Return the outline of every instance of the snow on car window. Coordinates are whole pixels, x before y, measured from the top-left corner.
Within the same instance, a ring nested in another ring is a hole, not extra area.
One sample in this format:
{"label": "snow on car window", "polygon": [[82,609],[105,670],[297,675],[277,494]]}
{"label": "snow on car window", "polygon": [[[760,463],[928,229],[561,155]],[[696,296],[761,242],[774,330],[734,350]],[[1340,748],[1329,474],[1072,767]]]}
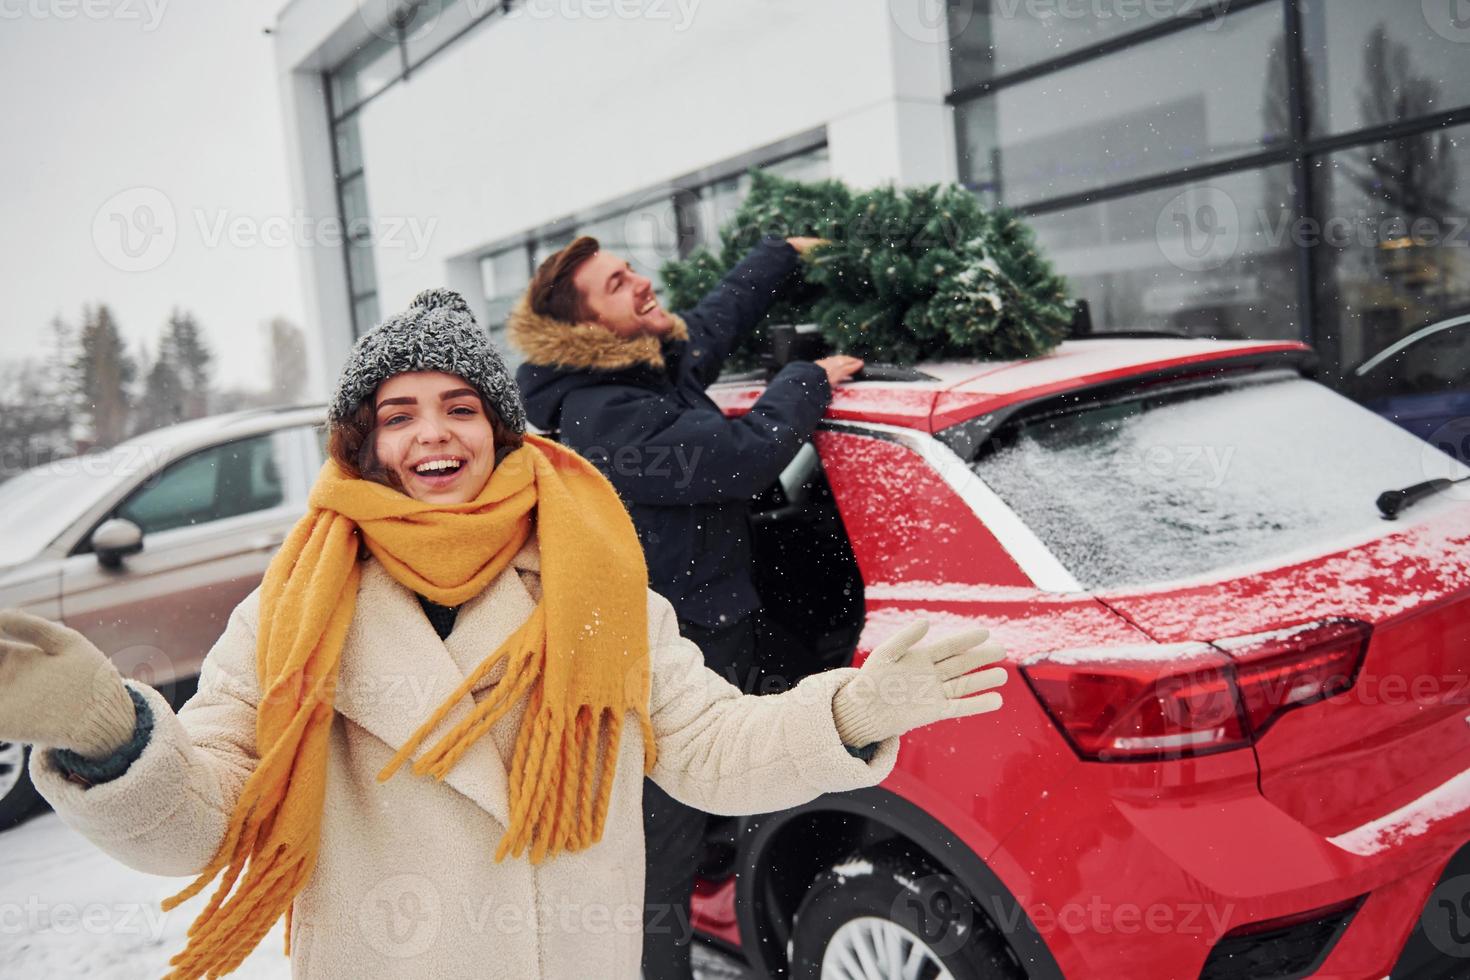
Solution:
{"label": "snow on car window", "polygon": [[1314,382],[1295,378],[1209,390],[1187,399],[1152,398],[1096,407],[1021,424],[999,438],[1000,448],[975,462],[976,473],[1026,521],[1085,587],[1094,588],[1156,583],[1268,558],[1384,526],[1374,504],[1379,492],[1466,471],[1457,461],[1387,421]]}

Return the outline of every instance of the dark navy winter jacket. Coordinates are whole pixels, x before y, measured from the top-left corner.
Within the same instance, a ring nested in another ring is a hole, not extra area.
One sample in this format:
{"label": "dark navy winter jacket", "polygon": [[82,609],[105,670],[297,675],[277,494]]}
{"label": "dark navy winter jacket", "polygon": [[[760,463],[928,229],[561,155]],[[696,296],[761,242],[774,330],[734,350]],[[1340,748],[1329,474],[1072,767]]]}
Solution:
{"label": "dark navy winter jacket", "polygon": [[829,404],[831,393],[825,370],[810,362],[789,363],[773,378],[747,415],[727,419],[706,393],[737,340],[759,320],[799,260],[796,251],[781,238],[763,241],[684,317],[689,339],[663,343],[663,368],[645,362],[611,371],[525,363],[516,372],[530,420],[599,466],[627,505],[647,555],[651,587],[671,601],[681,621],[709,628],[733,625],[761,605],[752,583],[748,500],[771,484],[809,438]]}

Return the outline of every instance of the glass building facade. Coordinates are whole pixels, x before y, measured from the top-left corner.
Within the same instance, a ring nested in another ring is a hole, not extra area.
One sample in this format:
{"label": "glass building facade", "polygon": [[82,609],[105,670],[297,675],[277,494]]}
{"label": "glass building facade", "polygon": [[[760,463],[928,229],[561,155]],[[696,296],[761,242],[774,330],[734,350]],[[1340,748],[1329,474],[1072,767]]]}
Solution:
{"label": "glass building facade", "polygon": [[[1358,365],[1401,338],[1470,310],[1470,22],[1456,20],[1454,3],[1385,3],[1380,0],[1243,0],[1231,3],[1085,3],[1068,0],[948,0],[950,58],[961,180],[985,200],[1023,213],[1078,296],[1088,299],[1096,331],[1160,330],[1200,336],[1304,339],[1320,350],[1327,378],[1345,379]],[[1470,328],[1440,332],[1438,356],[1470,365]]]}
{"label": "glass building facade", "polygon": [[[829,176],[827,148],[821,141],[810,146],[793,152],[788,144],[759,151],[712,169],[731,172],[724,176],[690,175],[624,199],[590,210],[585,215],[562,218],[490,247],[480,261],[481,282],[489,312],[489,324],[493,337],[504,329],[506,318],[542,260],[582,235],[596,237],[603,248],[626,258],[635,270],[660,285],[660,267],[669,260],[686,257],[701,245],[719,252],[719,228],[750,191],[750,170],[758,169],[808,181]],[[519,356],[512,346],[501,344],[514,358]]]}
{"label": "glass building facade", "polygon": [[509,11],[510,3],[440,2],[436,0],[406,0],[394,8],[388,23],[377,26],[376,34],[326,74],[328,107],[332,135],[333,165],[339,211],[344,229],[344,252],[351,303],[353,336],[359,336],[380,320],[376,273],[374,266],[371,216],[366,188],[365,167],[358,124],[360,113],[375,96],[411,76],[412,71],[481,23]]}
{"label": "glass building facade", "polygon": [[[563,215],[487,246],[478,260],[480,282],[492,336],[503,331],[508,314],[542,260],[580,235],[595,236],[606,249],[627,257],[636,270],[658,281],[660,267],[670,259],[687,257],[698,246],[718,248],[718,229],[749,192],[751,169],[762,169],[799,179],[817,180],[831,175],[824,133],[803,134],[571,215]],[[328,109],[332,126],[334,172],[339,209],[345,230],[344,257],[350,293],[354,336],[359,336],[380,320],[364,162],[358,120],[371,101],[474,28],[513,9],[511,4],[439,3],[408,0],[373,38],[327,73]]]}
{"label": "glass building facade", "polygon": [[[985,202],[1018,210],[1091,312],[1095,331],[1165,331],[1196,336],[1303,339],[1320,350],[1326,379],[1348,386],[1356,369],[1396,343],[1421,334],[1434,340],[1380,380],[1386,390],[1470,389],[1470,136],[1470,22],[1457,18],[1455,3],[1337,0],[947,0],[950,75],[959,179]],[[661,263],[717,241],[717,229],[745,196],[751,167],[816,179],[832,174],[825,130],[820,128],[519,231],[488,231],[483,249],[471,253],[492,331],[500,328],[539,261],[580,234],[593,234],[655,280]],[[326,74],[337,201],[347,234],[343,254],[356,335],[378,322],[379,307],[364,156],[357,123],[373,100],[466,35],[514,9],[514,3],[410,2]],[[1461,316],[1466,325],[1423,333]]]}

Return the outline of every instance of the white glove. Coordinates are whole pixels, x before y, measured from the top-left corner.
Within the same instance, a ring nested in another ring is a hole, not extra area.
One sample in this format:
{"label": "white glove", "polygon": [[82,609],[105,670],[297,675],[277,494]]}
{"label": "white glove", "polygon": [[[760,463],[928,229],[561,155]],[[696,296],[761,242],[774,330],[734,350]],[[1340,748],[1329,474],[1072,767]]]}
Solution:
{"label": "white glove", "polygon": [[875,649],[855,675],[836,691],[833,702],[834,721],[844,744],[859,748],[944,719],[963,717],[993,711],[1002,706],[999,692],[970,696],[999,687],[1008,679],[1004,668],[979,669],[1002,659],[1005,651],[997,642],[984,643],[990,633],[983,629],[964,630],[922,646],[913,645],[928,632],[928,621],[921,620],[906,627]]}
{"label": "white glove", "polygon": [[72,750],[87,758],[100,759],[112,754],[133,739],[137,713],[120,673],[106,656],[77,631],[15,609],[0,611],[0,739]]}

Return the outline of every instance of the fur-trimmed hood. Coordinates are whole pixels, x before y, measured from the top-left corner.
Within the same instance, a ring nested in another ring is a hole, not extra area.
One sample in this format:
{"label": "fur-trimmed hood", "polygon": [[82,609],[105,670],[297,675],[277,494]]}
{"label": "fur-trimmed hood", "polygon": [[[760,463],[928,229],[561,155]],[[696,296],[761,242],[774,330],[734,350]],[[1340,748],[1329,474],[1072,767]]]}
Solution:
{"label": "fur-trimmed hood", "polygon": [[663,343],[687,340],[689,335],[684,319],[673,313],[674,330],[664,339],[648,336],[624,338],[593,322],[571,324],[532,312],[526,298],[522,297],[508,317],[508,335],[511,343],[526,355],[527,362],[535,365],[585,371],[615,371],[642,365],[662,370],[664,366]]}
{"label": "fur-trimmed hood", "polygon": [[563,401],[575,391],[616,381],[654,387],[667,387],[673,366],[665,363],[666,344],[687,341],[689,334],[684,319],[674,315],[674,330],[664,339],[649,336],[625,339],[592,322],[571,324],[533,313],[523,297],[508,318],[509,341],[527,357],[515,373],[530,422],[544,431],[558,430]]}

